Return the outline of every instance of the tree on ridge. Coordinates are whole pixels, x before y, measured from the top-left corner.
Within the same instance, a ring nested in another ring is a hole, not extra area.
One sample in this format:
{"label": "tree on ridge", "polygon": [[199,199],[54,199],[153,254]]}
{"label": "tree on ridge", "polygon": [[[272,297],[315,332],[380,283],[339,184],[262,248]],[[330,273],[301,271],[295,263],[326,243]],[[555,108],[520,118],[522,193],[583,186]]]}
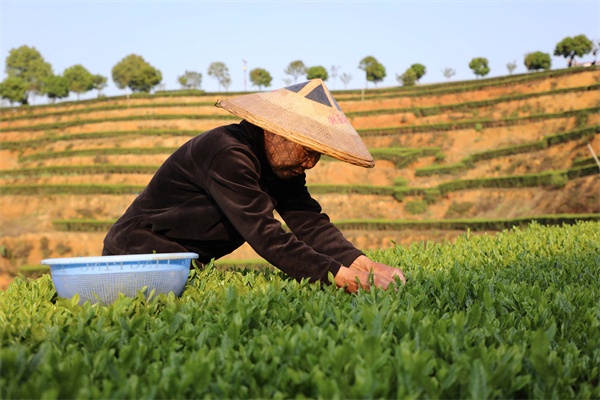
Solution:
{"label": "tree on ridge", "polygon": [[135,54],[130,54],[124,58],[112,68],[112,76],[113,80],[119,89],[124,89],[128,87],[134,92],[144,92],[148,93],[163,80],[161,72],[153,67],[140,56]]}
{"label": "tree on ridge", "polygon": [[294,78],[293,82],[296,83],[298,78],[299,77],[306,74],[307,70],[307,69],[304,63],[300,60],[296,60],[291,62],[290,63],[286,68],[285,71],[284,69],[285,74],[290,75]]}

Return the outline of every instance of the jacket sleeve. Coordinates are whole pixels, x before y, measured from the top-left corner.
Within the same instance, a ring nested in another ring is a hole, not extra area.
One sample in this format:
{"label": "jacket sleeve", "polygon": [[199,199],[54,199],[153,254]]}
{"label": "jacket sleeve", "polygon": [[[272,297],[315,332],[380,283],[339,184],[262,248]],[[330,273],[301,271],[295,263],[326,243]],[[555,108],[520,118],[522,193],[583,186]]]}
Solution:
{"label": "jacket sleeve", "polygon": [[358,256],[365,254],[345,238],[338,228],[332,224],[328,215],[322,212],[321,206],[309,193],[305,183],[305,174],[288,181],[282,197],[278,203],[276,209],[292,232],[301,240],[318,252],[330,256],[345,266],[349,266]]}
{"label": "jacket sleeve", "polygon": [[247,148],[233,146],[220,150],[211,161],[205,184],[207,190],[225,216],[239,233],[260,256],[290,276],[296,279],[308,278],[312,281],[320,280],[329,284],[328,273],[337,274],[341,264],[333,258],[316,251],[293,234],[284,230],[280,223],[274,216],[274,206],[270,196],[260,187],[260,165],[258,159]]}

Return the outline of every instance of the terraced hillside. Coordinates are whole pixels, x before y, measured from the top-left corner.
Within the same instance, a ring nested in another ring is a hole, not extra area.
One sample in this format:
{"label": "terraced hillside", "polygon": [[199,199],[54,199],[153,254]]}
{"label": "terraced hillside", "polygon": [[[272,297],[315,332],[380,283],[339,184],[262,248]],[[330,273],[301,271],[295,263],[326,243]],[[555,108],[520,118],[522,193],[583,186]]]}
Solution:
{"label": "terraced hillside", "polygon": [[[467,227],[476,232],[489,232],[536,219],[548,224],[579,219],[600,219],[600,172],[587,145],[600,150],[600,68],[592,67],[405,88],[334,92],[336,99],[377,160],[375,169],[364,169],[325,158],[307,173],[312,192],[335,223],[361,248],[372,249],[424,240],[447,240],[464,233]],[[1,110],[0,117],[0,232],[1,270],[14,274],[20,266],[38,264],[42,258],[99,255],[105,230],[123,212],[165,158],[181,143],[217,125],[236,122],[237,118],[213,106],[220,95],[197,92],[177,92]],[[227,259],[257,259],[252,250],[244,246]]]}

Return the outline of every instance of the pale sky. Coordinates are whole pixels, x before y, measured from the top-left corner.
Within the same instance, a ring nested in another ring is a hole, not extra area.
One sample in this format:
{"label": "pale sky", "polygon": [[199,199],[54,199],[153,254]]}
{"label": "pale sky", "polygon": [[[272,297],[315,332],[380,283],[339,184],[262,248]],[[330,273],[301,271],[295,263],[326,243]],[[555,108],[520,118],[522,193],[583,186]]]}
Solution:
{"label": "pale sky", "polygon": [[[171,1],[0,0],[0,55],[2,59],[1,79],[5,79],[5,61],[11,49],[25,45],[36,48],[52,66],[56,75],[73,65],[81,64],[94,74],[108,77],[108,87],[103,91],[107,95],[123,95],[125,91],[117,89],[111,77],[112,67],[129,54],[138,54],[162,73],[166,90],[180,89],[177,78],[187,70],[203,73],[202,89],[211,92],[219,91],[216,79],[208,77],[207,70],[211,62],[223,62],[228,67],[232,82],[229,91],[258,90],[247,78],[244,86],[243,60],[247,61],[248,71],[258,67],[266,69],[273,78],[270,90],[285,86],[285,69],[293,60],[301,60],[308,66],[338,67],[339,74],[346,73],[353,77],[346,89],[365,88],[365,73],[357,67],[364,57],[373,56],[386,68],[387,76],[377,87],[399,86],[396,76],[403,73],[411,64],[422,63],[428,70],[421,80],[422,84],[448,81],[443,74],[444,68],[452,68],[457,74],[450,80],[468,80],[476,77],[467,65],[473,57],[486,57],[492,70],[487,77],[508,75],[507,63],[517,61],[516,73],[526,72],[523,61],[526,52],[542,51],[552,56],[552,69],[565,68],[566,60],[552,55],[556,44],[566,37],[583,34],[596,43],[600,38],[600,0],[518,1],[371,0],[365,1],[203,1],[199,0]],[[325,82],[331,90],[345,88],[339,78]],[[94,90],[82,98],[97,97]],[[590,54],[578,61],[593,60]]]}

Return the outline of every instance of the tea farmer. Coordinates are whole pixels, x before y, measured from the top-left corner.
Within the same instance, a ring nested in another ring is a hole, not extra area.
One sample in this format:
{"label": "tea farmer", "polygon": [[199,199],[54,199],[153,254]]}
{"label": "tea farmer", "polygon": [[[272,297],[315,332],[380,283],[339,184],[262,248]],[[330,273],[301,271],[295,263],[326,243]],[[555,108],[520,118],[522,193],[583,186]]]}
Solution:
{"label": "tea farmer", "polygon": [[[193,138],[176,150],[157,171],[147,186],[111,228],[104,239],[103,255],[190,252],[199,254],[199,262],[206,263],[230,253],[246,242],[264,259],[293,278],[329,283],[328,274],[333,273],[336,285],[352,293],[358,290],[357,278],[364,288],[370,288],[370,272],[375,286],[385,288],[394,283],[394,277],[405,280],[401,270],[371,260],[349,242],[333,224],[307,190],[304,171],[315,166],[323,154],[361,167],[374,167],[374,161],[364,144],[322,81],[315,79],[274,91],[244,95],[218,101],[216,105],[241,118],[242,122],[215,128]],[[289,230],[284,230],[274,211],[284,220]]]}

